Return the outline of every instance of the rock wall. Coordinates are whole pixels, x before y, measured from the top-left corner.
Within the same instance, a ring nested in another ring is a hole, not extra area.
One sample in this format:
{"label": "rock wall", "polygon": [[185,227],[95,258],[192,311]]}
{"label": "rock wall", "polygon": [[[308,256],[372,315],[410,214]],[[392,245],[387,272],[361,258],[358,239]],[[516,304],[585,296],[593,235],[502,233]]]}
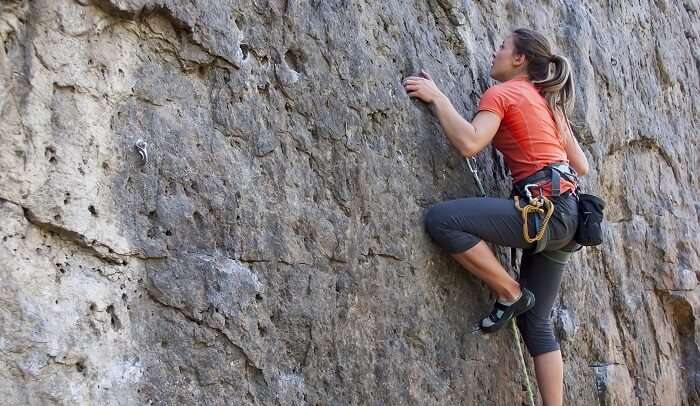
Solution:
{"label": "rock wall", "polygon": [[[463,115],[470,118],[481,93],[488,87],[489,56],[504,36],[520,25],[542,30],[574,64],[578,90],[575,124],[592,167],[584,185],[609,201],[605,245],[576,254],[565,276],[553,316],[565,357],[566,405],[700,405],[700,355],[698,343],[700,223],[698,130],[700,126],[700,6],[696,0],[620,2],[458,1],[135,0],[4,0],[0,5],[0,293],[0,405],[516,405],[525,399],[512,336],[507,331],[489,338],[467,334],[468,327],[491,306],[488,290],[430,243],[422,228],[422,211],[438,201],[477,193],[463,160],[447,142],[430,110],[405,96],[400,79],[425,67]],[[506,195],[511,184],[497,153],[490,148],[477,156],[485,186],[492,195]],[[146,143],[147,161],[134,146],[140,141]],[[498,250],[505,264],[509,252]]]}

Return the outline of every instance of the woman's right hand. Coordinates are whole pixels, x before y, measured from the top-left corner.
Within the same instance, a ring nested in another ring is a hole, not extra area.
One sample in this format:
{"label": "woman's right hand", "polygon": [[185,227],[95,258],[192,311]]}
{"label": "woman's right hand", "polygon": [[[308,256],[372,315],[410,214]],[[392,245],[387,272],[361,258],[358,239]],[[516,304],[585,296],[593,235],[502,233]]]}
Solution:
{"label": "woman's right hand", "polygon": [[443,93],[439,89],[428,72],[422,69],[421,72],[421,76],[410,76],[404,79],[403,85],[409,96],[420,100],[427,103],[434,103],[438,98],[445,97]]}

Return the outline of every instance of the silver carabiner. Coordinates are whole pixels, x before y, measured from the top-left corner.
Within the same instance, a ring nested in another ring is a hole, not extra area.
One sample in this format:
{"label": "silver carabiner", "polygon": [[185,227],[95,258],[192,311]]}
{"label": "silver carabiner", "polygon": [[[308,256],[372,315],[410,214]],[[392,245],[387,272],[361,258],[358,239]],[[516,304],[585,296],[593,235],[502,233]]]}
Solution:
{"label": "silver carabiner", "polygon": [[[532,194],[529,188],[534,187],[541,188],[540,185],[536,184],[528,184],[523,187],[523,188],[525,192],[528,199],[528,203],[532,205],[535,200],[535,199],[532,195]],[[542,192],[540,188],[540,197],[542,194]]]}
{"label": "silver carabiner", "polygon": [[141,139],[139,139],[135,144],[135,146],[143,161],[147,163],[148,161],[147,142]]}

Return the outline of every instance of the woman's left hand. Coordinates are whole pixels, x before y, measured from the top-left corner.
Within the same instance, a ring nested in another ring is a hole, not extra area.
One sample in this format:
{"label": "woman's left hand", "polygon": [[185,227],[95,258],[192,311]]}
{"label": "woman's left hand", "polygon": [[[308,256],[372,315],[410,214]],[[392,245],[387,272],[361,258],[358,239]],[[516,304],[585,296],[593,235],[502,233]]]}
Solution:
{"label": "woman's left hand", "polygon": [[440,91],[430,75],[425,70],[421,70],[421,77],[414,76],[410,76],[404,79],[403,85],[409,96],[410,97],[418,98],[420,100],[427,103],[432,103],[439,97],[444,97],[444,94]]}

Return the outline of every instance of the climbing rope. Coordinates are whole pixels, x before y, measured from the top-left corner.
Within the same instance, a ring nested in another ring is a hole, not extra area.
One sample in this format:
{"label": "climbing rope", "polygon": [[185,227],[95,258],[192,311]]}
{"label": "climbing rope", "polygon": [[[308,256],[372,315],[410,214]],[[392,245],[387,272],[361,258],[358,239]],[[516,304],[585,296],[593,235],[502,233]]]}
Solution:
{"label": "climbing rope", "polygon": [[522,372],[525,382],[527,393],[529,406],[535,406],[534,395],[527,370],[527,366],[525,360],[522,348],[520,341],[520,337],[516,326],[515,319],[511,319],[511,325],[515,342],[519,355],[520,363]]}
{"label": "climbing rope", "polygon": [[[530,201],[525,207],[520,207],[519,200],[519,196],[514,196],[515,207],[521,212],[523,219],[523,234],[524,238],[528,243],[532,243],[541,240],[546,230],[546,227],[554,211],[554,205],[550,200],[543,196],[538,196],[540,197],[530,199]],[[546,215],[540,228],[537,232],[534,238],[531,238],[528,229],[528,215],[533,212],[541,214],[544,213],[546,208]]]}

